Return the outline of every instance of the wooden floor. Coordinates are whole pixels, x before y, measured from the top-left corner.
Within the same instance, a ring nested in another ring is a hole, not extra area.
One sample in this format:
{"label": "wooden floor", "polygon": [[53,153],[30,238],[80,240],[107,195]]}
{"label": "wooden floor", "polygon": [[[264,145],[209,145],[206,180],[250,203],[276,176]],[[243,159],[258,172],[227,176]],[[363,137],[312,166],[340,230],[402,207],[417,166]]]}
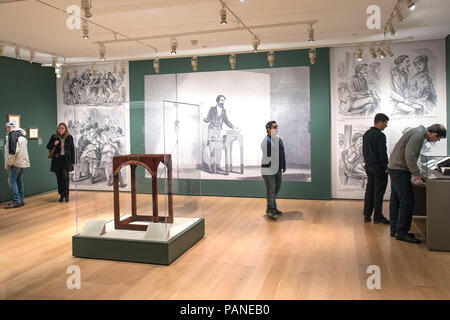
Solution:
{"label": "wooden floor", "polygon": [[[450,253],[428,251],[425,244],[413,245],[390,238],[388,226],[363,223],[360,201],[333,201],[279,200],[278,205],[286,213],[276,222],[265,220],[264,215],[265,199],[203,197],[200,214],[198,197],[176,197],[175,202],[175,215],[183,217],[202,216],[206,222],[206,236],[170,266],[165,266],[74,258],[71,254],[71,237],[75,232],[75,215],[81,225],[88,218],[112,219],[112,193],[103,192],[78,192],[78,207],[73,198],[70,203],[58,203],[56,193],[45,194],[25,199],[26,207],[9,210],[0,209],[0,299],[450,299]],[[81,268],[81,290],[66,289],[66,270],[72,264]],[[368,290],[366,268],[371,265],[378,265],[381,269],[381,290]],[[139,205],[144,208],[150,200],[149,195],[139,195]],[[128,196],[123,199],[123,207],[129,206]],[[414,223],[413,231],[420,232]]]}

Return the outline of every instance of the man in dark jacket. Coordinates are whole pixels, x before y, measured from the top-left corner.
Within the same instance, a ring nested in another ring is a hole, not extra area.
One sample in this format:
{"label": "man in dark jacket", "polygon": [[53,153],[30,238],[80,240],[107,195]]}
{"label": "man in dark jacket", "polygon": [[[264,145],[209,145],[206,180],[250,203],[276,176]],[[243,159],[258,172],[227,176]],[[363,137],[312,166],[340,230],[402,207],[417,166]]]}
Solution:
{"label": "man in dark jacket", "polygon": [[374,223],[389,224],[389,220],[384,217],[382,213],[383,199],[388,180],[388,174],[387,170],[388,160],[386,144],[386,135],[382,132],[387,126],[389,119],[384,113],[379,113],[375,115],[374,126],[369,129],[363,136],[363,155],[365,163],[365,169],[367,176],[367,183],[364,201],[364,222],[370,222],[372,214],[374,210]]}
{"label": "man in dark jacket", "polygon": [[263,155],[261,167],[262,175],[266,186],[267,194],[267,207],[266,211],[267,217],[273,220],[276,220],[278,215],[283,213],[277,209],[276,198],[282,185],[282,175],[286,170],[286,164],[284,146],[283,141],[278,136],[278,126],[275,121],[271,121],[266,124],[267,135],[261,143],[261,147]]}

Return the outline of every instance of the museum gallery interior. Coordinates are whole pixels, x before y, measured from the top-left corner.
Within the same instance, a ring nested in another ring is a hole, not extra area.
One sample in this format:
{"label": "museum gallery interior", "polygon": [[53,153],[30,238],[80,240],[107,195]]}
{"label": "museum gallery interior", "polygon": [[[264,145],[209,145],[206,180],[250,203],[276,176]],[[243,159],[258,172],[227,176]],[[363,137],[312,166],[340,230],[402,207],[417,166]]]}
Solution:
{"label": "museum gallery interior", "polygon": [[[0,0],[0,109],[5,126],[0,143],[4,165],[0,173],[0,299],[142,299],[161,300],[204,299],[287,300],[310,299],[450,299],[450,146],[444,129],[450,127],[448,101],[450,54],[450,0],[276,0],[128,0]],[[377,175],[370,171],[369,161],[384,163]],[[380,157],[368,161],[369,149]]]}

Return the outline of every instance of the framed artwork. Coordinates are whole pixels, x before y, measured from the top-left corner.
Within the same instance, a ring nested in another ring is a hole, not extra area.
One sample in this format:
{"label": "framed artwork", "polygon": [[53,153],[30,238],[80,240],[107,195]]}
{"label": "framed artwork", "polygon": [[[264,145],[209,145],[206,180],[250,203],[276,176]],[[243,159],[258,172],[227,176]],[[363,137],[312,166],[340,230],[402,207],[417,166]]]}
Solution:
{"label": "framed artwork", "polygon": [[39,137],[39,128],[29,128],[29,139],[38,139]]}
{"label": "framed artwork", "polygon": [[14,123],[16,128],[20,128],[20,115],[8,115],[8,122],[12,122]]}

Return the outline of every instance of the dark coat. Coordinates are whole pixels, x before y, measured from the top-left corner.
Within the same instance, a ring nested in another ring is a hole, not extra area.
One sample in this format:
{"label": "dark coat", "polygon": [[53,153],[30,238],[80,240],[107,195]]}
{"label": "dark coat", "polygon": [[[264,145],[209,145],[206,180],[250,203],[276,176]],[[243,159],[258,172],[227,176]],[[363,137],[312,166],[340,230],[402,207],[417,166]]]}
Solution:
{"label": "dark coat", "polygon": [[[66,167],[68,171],[73,171],[73,164],[75,164],[75,153],[73,137],[70,135],[68,135],[65,140],[65,146],[64,144],[65,153]],[[56,173],[57,167],[57,159],[60,155],[61,151],[61,139],[58,139],[60,142],[56,148],[54,152],[53,156],[51,160],[51,171]],[[55,146],[54,144],[57,139],[54,135],[52,135],[46,147],[50,150]]]}
{"label": "dark coat", "polygon": [[363,154],[365,165],[366,171],[370,173],[383,172],[387,171],[388,160],[386,142],[386,137],[384,133],[379,129],[375,127],[371,127],[363,136]]}

